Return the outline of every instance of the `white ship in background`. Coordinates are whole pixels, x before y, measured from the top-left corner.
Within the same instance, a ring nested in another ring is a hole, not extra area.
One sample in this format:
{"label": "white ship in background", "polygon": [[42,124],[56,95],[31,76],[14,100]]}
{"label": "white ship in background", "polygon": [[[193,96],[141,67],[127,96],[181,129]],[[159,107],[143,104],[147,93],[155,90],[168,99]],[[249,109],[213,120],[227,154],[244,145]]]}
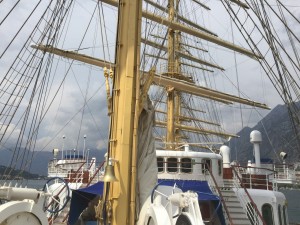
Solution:
{"label": "white ship in background", "polygon": [[[43,190],[8,186],[4,179],[0,191],[0,225],[37,224],[76,224],[201,225],[205,224],[224,225],[260,224],[267,225],[288,225],[286,197],[278,191],[278,183],[294,182],[289,168],[284,161],[281,172],[276,171],[275,163],[264,164],[261,160],[260,145],[262,138],[260,131],[252,131],[250,137],[253,148],[253,159],[249,159],[247,165],[232,159],[228,142],[232,138],[239,138],[232,132],[227,132],[222,126],[221,114],[228,107],[260,112],[269,108],[266,104],[250,100],[238,84],[228,79],[227,73],[237,74],[235,79],[239,82],[237,67],[244,63],[251,64],[252,75],[264,72],[288,108],[292,126],[297,138],[299,126],[298,110],[295,101],[299,101],[298,73],[300,69],[298,50],[299,40],[295,29],[289,28],[290,23],[297,28],[299,21],[286,5],[278,0],[271,3],[263,0],[223,0],[216,2],[172,0],[164,1],[116,0],[88,1],[70,0],[50,1],[37,1],[24,22],[2,49],[1,58],[9,57],[11,65],[6,59],[0,82],[1,112],[0,143],[6,148],[13,138],[11,168],[29,169],[33,160],[38,160],[37,147],[41,145],[40,135],[52,133],[53,139],[43,138],[43,146],[47,146],[69,125],[68,132],[75,137],[93,127],[84,124],[84,116],[91,115],[90,125],[109,121],[105,161],[100,164],[89,156],[84,145],[83,151],[53,149],[54,158],[48,164],[49,179]],[[232,41],[227,41],[227,35],[218,36],[218,30],[209,30],[211,9],[225,7],[218,19],[230,19],[227,33]],[[5,32],[9,27],[15,11],[30,3],[4,3],[6,9],[1,20],[0,32]],[[97,112],[104,108],[109,116],[96,120],[90,110],[97,105],[92,101],[100,86],[103,90],[100,99],[106,99],[106,105],[97,106]],[[238,95],[216,90],[221,85],[214,82],[221,76],[238,91]],[[74,113],[63,120],[59,113],[67,111]],[[82,106],[77,97],[72,98],[76,90],[81,93]],[[15,53],[15,44],[18,40],[21,44],[19,53]],[[70,77],[75,78],[69,90],[67,82]],[[281,151],[280,158],[285,161],[287,154]],[[81,87],[85,75],[86,79],[85,91]],[[39,20],[34,27],[28,20]],[[238,120],[233,120],[231,128]],[[78,121],[73,121],[78,114]],[[62,125],[58,130],[56,124]],[[99,74],[103,75],[100,82]],[[96,86],[95,92],[90,91]],[[86,22],[86,27],[80,27]]]}

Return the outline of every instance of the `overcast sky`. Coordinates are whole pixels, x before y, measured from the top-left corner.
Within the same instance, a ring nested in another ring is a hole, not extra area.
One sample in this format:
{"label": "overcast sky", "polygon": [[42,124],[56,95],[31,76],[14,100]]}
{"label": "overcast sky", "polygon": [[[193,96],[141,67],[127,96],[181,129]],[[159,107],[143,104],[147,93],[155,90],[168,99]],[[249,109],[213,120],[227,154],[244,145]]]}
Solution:
{"label": "overcast sky", "polygon": [[[72,69],[68,70],[72,61],[64,59],[63,63],[57,64],[58,72],[52,79],[48,104],[58,89],[63,77],[67,74],[65,81],[40,128],[37,141],[37,149],[51,150],[55,148],[61,148],[63,143],[62,138],[65,134],[65,148],[74,149],[72,148],[83,149],[83,135],[87,136],[87,148],[105,150],[107,143],[108,123],[105,87],[102,69],[90,66],[86,66],[81,63],[73,62]],[[237,86],[237,73],[239,82],[238,88],[245,94],[243,97],[268,104],[272,108],[282,102],[269,80],[264,74],[256,61],[248,57],[237,54],[235,59],[232,52],[209,44],[210,55],[207,59],[213,56],[214,61],[225,68],[225,72],[215,70],[209,79],[218,90],[238,95]],[[88,54],[100,58],[113,61],[115,38],[114,40],[115,30],[116,9],[109,7],[104,12],[110,16],[104,20],[107,28],[107,33],[102,32],[94,23],[99,20],[99,15],[95,14],[85,38],[81,44],[80,53]],[[66,40],[59,44],[63,49],[74,50],[82,40],[82,36],[94,10],[94,2],[83,1],[76,1],[76,6],[70,11],[75,17],[75,22],[67,22],[64,29],[68,31],[68,35],[60,40]],[[215,0],[204,2],[215,12],[208,18],[208,11],[200,15],[203,10],[198,7],[194,9],[202,22],[208,27],[211,26],[213,31],[217,33],[221,38],[247,47],[240,37],[235,35],[236,29],[231,33],[229,18],[225,13],[220,2]],[[0,28],[0,52],[1,54],[38,1],[33,0],[20,3],[13,12],[3,23]],[[24,42],[24,37],[29,34],[42,13],[48,1],[42,1],[38,11],[34,13],[0,61],[0,77],[4,78],[4,73],[15,57]],[[224,129],[230,132],[238,132],[241,128],[241,113],[237,110],[240,106],[236,104],[231,107],[225,107],[221,105],[223,123]],[[241,106],[245,109],[242,114],[244,126],[254,126],[268,111],[257,111],[249,107]],[[14,4],[16,1],[5,1],[0,4],[0,17],[1,21]],[[299,18],[300,4],[298,0],[288,0],[284,2]],[[12,126],[8,130],[14,133],[9,143],[14,143],[21,128]],[[22,102],[23,110],[28,103],[28,98]],[[105,39],[106,46],[100,45],[101,39]],[[86,107],[82,110],[84,102],[88,100]],[[55,57],[54,61],[57,63],[59,58]],[[22,116],[22,111],[17,114]],[[91,48],[94,44],[97,48]]]}

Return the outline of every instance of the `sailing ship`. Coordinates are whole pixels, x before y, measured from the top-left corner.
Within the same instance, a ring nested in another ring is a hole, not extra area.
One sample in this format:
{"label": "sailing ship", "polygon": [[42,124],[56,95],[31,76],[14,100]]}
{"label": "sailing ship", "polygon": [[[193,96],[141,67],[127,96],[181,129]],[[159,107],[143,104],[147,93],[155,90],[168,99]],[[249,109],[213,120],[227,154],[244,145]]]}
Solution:
{"label": "sailing ship", "polygon": [[[274,0],[274,4],[264,1],[221,0],[216,7],[223,6],[231,22],[227,24],[232,32],[232,42],[226,41],[204,25],[211,9],[208,5],[197,0],[188,1],[112,0],[91,1],[84,5],[79,1],[65,0],[61,1],[38,1],[2,52],[0,58],[14,56],[0,83],[1,99],[1,145],[5,147],[14,133],[20,134],[14,143],[11,165],[25,169],[30,167],[43,125],[50,129],[54,122],[60,121],[55,115],[51,121],[45,121],[46,116],[65,84],[68,75],[77,72],[83,74],[82,65],[88,65],[88,86],[83,97],[83,105],[74,115],[81,113],[80,128],[90,101],[89,88],[95,84],[91,80],[91,73],[104,75],[105,96],[109,125],[105,170],[101,181],[90,187],[77,191],[102,196],[92,200],[94,205],[88,206],[81,212],[75,212],[78,208],[82,209],[81,203],[71,203],[68,223],[91,223],[84,219],[83,211],[94,210],[93,219],[102,224],[250,224],[288,224],[286,199],[283,194],[277,191],[277,180],[273,169],[263,167],[261,163],[259,145],[262,140],[260,131],[252,131],[250,139],[253,144],[255,160],[244,166],[230,159],[230,148],[223,144],[232,138],[238,138],[233,132],[227,132],[221,127],[218,110],[233,105],[246,106],[252,109],[270,109],[266,104],[251,100],[243,94],[237,85],[238,96],[215,90],[216,85],[211,82],[216,74],[226,76],[223,64],[231,60],[236,67],[238,61],[258,63],[289,108],[294,130],[297,135],[299,122],[294,100],[299,97],[296,75],[299,70],[299,59],[296,47],[299,40],[287,21],[300,22],[280,0]],[[53,224],[61,222],[53,220],[69,201],[71,178],[60,183],[47,183],[43,191],[3,184],[0,193],[1,198],[6,200],[0,207],[0,224]],[[1,2],[7,6],[0,23],[2,29],[8,29],[8,22],[14,11],[23,6],[18,0],[13,6],[11,2]],[[79,35],[84,18],[76,9],[88,12],[87,7],[94,7],[87,22],[88,28],[83,29],[83,38]],[[274,23],[288,36],[289,46],[277,35]],[[14,44],[19,36],[24,44],[19,53],[14,55]],[[33,28],[26,39],[24,33],[28,32],[24,27],[29,24]],[[74,155],[66,160],[86,161]],[[34,26],[29,22],[31,18],[38,18],[38,23]],[[116,27],[116,36],[112,37],[112,27]],[[73,88],[67,96],[72,101]],[[75,16],[75,23],[71,23],[70,16]],[[236,38],[237,31],[243,39]],[[51,142],[44,140],[46,147]],[[75,83],[81,84],[81,77]],[[252,66],[250,70],[255,71],[256,67]],[[76,41],[80,46],[74,48]],[[96,40],[102,40],[98,46]],[[65,159],[62,153],[61,163]],[[72,117],[65,126],[72,122]],[[70,41],[64,41],[70,36]]]}

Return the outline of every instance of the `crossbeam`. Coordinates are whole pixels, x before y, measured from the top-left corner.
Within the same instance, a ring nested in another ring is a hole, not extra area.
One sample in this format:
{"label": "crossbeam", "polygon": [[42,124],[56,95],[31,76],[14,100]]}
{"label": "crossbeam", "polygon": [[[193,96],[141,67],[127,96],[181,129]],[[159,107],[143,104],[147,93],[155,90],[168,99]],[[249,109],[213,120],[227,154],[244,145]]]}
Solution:
{"label": "crossbeam", "polygon": [[[231,104],[234,102],[255,107],[266,109],[270,109],[266,104],[260,103],[236,96],[221,92],[211,89],[204,87],[198,86],[189,82],[184,81],[155,74],[153,80],[156,85],[164,86],[165,87],[170,86],[174,88],[179,91],[183,91],[190,94],[205,98],[224,103],[225,104]],[[97,66],[101,67],[105,67],[109,66],[111,67],[115,67],[115,64],[88,56],[72,51],[67,51],[52,47],[53,46],[37,45],[32,45],[32,47],[40,50],[76,60]],[[147,75],[150,72],[142,72]]]}

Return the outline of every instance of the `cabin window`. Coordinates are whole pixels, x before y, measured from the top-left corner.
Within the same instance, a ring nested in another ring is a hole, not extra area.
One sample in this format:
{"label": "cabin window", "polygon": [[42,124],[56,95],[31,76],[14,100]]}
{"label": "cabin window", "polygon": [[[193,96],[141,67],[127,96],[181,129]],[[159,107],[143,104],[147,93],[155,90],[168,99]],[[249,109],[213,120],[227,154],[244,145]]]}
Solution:
{"label": "cabin window", "polygon": [[157,161],[158,172],[163,172],[164,170],[164,158],[160,157],[159,158],[158,156]]}
{"label": "cabin window", "polygon": [[202,162],[202,171],[203,175],[205,172],[206,174],[209,173],[209,169],[211,168],[211,160],[209,159],[203,159]]}
{"label": "cabin window", "polygon": [[168,158],[167,161],[167,171],[170,172],[176,172],[178,171],[177,158]]}
{"label": "cabin window", "polygon": [[222,161],[220,160],[218,160],[218,174],[221,175],[222,173]]}
{"label": "cabin window", "polygon": [[287,214],[286,210],[287,210],[286,206],[283,206],[283,210],[282,208],[283,213],[283,217],[284,225],[287,225],[287,221],[286,212]]}
{"label": "cabin window", "polygon": [[282,225],[282,221],[281,212],[281,205],[278,205],[278,216],[279,224]]}
{"label": "cabin window", "polygon": [[273,213],[272,206],[269,204],[264,204],[262,207],[262,214],[263,218],[266,223],[266,225],[272,225],[274,224],[273,217]]}
{"label": "cabin window", "polygon": [[192,173],[192,162],[191,158],[182,158],[181,161],[181,172],[184,173]]}

